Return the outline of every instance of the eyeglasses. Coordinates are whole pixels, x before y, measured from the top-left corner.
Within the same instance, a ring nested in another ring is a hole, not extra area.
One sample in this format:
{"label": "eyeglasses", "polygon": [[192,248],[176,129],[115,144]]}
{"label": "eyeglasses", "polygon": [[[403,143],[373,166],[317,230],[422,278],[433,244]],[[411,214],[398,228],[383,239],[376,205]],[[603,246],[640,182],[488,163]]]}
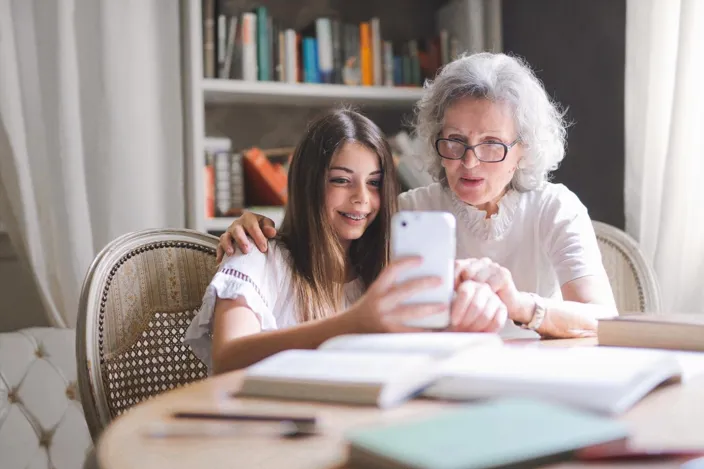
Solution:
{"label": "eyeglasses", "polygon": [[479,161],[483,162],[496,163],[503,161],[506,158],[508,151],[520,141],[520,136],[511,143],[507,145],[501,142],[485,142],[472,146],[468,145],[463,142],[454,139],[442,138],[436,139],[435,146],[437,152],[440,157],[451,160],[462,160],[468,150],[472,150]]}

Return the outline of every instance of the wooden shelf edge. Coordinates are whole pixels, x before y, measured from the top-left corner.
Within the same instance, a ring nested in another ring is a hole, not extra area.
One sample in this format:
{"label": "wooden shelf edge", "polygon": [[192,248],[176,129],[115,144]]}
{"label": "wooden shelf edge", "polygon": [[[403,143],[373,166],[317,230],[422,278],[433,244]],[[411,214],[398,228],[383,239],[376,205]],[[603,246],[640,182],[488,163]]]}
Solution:
{"label": "wooden shelf edge", "polygon": [[204,94],[204,101],[209,104],[241,103],[262,104],[304,105],[308,106],[315,105],[321,106],[344,103],[386,107],[409,107],[416,103],[422,95],[422,88],[404,87],[355,86],[332,84],[266,82],[216,79],[203,79],[201,83]]}

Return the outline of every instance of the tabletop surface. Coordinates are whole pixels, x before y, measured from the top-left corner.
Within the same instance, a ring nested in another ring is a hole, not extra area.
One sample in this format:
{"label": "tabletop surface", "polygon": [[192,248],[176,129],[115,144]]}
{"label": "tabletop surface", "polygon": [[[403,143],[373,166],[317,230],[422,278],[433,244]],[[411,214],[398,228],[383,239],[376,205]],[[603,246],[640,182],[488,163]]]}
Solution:
{"label": "tabletop surface", "polygon": [[[381,410],[373,407],[338,405],[312,402],[282,401],[231,397],[241,384],[242,372],[233,372],[211,378],[171,391],[139,404],[111,423],[102,434],[97,447],[97,457],[101,469],[143,469],[244,468],[328,469],[345,467],[346,451],[344,433],[355,427],[398,420],[411,416],[429,414],[461,404],[421,399],[415,399],[392,409]],[[652,392],[619,419],[625,422],[631,430],[634,444],[650,447],[685,447],[704,448],[704,376],[699,376],[686,383],[664,386]],[[318,435],[285,439],[272,424],[228,424],[226,433],[222,434],[223,425],[216,426],[217,435],[173,434],[193,429],[194,422],[174,420],[171,416],[176,411],[216,411],[315,414],[322,430]],[[677,468],[682,463],[672,460],[659,460],[624,463],[600,463],[597,467]],[[527,346],[553,346],[562,347],[595,345],[595,338],[545,341],[524,341]],[[554,468],[596,467],[571,461],[548,466]],[[170,431],[169,436],[164,436],[164,431]]]}

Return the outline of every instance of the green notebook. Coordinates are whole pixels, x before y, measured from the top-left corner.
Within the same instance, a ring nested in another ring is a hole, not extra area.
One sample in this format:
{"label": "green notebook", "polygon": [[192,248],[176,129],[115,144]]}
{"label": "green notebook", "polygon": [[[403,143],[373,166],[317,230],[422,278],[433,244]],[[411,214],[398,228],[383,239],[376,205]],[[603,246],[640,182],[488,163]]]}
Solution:
{"label": "green notebook", "polygon": [[524,399],[499,399],[473,405],[460,407],[431,416],[381,427],[357,430],[348,434],[350,464],[355,467],[382,468],[454,469],[511,468],[528,467],[568,459],[573,451],[591,445],[626,438],[627,430],[623,423],[608,418],[540,401]]}

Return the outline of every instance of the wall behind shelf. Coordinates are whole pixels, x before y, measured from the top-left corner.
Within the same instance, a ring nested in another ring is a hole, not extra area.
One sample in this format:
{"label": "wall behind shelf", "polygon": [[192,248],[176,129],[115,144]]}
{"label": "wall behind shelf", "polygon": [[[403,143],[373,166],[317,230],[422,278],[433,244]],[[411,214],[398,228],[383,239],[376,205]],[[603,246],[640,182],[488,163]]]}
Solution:
{"label": "wall behind shelf", "polygon": [[[308,108],[285,106],[268,106],[246,105],[228,106],[211,105],[206,107],[205,131],[208,136],[227,136],[232,140],[234,148],[246,148],[252,146],[267,148],[294,146],[300,138],[308,123],[327,108]],[[412,117],[410,105],[408,111],[355,108],[361,111],[378,125],[388,136],[392,136],[404,127],[401,123],[410,121]]]}
{"label": "wall behind shelf", "polygon": [[531,64],[551,95],[568,108],[567,118],[575,124],[568,131],[567,157],[555,175],[556,182],[562,182],[577,194],[589,210],[592,218],[623,228],[624,223],[624,97],[626,0],[530,0],[526,1],[504,1],[502,12],[505,50],[522,56]]}

